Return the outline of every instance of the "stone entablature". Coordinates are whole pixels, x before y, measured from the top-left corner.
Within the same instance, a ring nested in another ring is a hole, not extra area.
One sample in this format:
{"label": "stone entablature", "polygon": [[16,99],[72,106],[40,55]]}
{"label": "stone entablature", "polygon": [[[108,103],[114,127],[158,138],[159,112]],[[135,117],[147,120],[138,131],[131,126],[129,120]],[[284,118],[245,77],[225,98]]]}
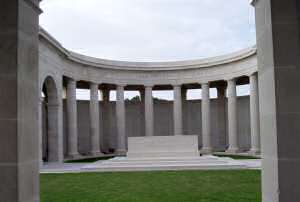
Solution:
{"label": "stone entablature", "polygon": [[40,66],[46,70],[55,68],[61,75],[79,80],[88,81],[98,83],[104,83],[113,84],[154,86],[157,85],[179,85],[191,83],[205,83],[251,75],[257,71],[256,48],[252,47],[238,52],[222,56],[205,59],[189,61],[169,62],[127,62],[107,60],[94,58],[74,53],[65,49],[53,38],[45,31],[41,28],[40,33]]}

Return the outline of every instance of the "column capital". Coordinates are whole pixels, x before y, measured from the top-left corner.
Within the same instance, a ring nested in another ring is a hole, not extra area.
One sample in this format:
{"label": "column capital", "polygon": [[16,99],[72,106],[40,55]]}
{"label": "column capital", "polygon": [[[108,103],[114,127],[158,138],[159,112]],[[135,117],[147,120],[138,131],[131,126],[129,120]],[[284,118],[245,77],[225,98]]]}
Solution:
{"label": "column capital", "polygon": [[235,77],[231,78],[226,79],[227,82],[234,82],[238,79]]}
{"label": "column capital", "polygon": [[69,82],[77,82],[79,80],[77,79],[73,79],[75,78],[68,77],[67,80]]}
{"label": "column capital", "polygon": [[212,82],[208,81],[203,81],[198,83],[201,85],[208,85]]}
{"label": "column capital", "polygon": [[256,3],[260,0],[250,0],[250,4],[255,7]]}
{"label": "column capital", "polygon": [[250,77],[253,76],[257,76],[258,72],[253,72],[247,75]]}
{"label": "column capital", "polygon": [[98,87],[101,83],[90,81],[89,84],[92,85],[98,85]]}
{"label": "column capital", "polygon": [[202,97],[202,101],[209,101],[210,100],[210,96],[209,85],[208,83],[203,83],[205,84],[201,84],[202,88],[202,92],[201,93]]}
{"label": "column capital", "polygon": [[182,84],[172,84],[173,88],[181,88],[182,86]]}
{"label": "column capital", "polygon": [[119,84],[114,84],[118,87],[123,87],[123,88],[127,86],[127,84],[121,83],[117,83]]}
{"label": "column capital", "polygon": [[144,84],[144,88],[153,88],[155,86],[152,84]]}
{"label": "column capital", "polygon": [[199,84],[202,86],[200,87],[206,86],[210,86],[210,82],[203,82]]}

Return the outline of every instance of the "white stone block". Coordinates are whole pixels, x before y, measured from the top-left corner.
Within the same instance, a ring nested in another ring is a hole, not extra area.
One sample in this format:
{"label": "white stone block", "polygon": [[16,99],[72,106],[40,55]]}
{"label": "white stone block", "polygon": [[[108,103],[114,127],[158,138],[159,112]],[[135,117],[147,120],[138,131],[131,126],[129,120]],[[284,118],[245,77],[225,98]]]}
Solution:
{"label": "white stone block", "polygon": [[154,158],[177,157],[199,157],[198,144],[198,136],[190,135],[180,135],[176,136],[161,136],[139,137],[128,137],[128,149],[127,158]]}

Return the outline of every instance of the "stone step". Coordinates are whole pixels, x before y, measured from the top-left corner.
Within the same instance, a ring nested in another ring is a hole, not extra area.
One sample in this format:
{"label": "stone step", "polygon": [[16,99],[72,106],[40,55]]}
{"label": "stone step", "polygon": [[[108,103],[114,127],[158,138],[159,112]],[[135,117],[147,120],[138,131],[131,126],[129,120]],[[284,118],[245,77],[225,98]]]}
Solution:
{"label": "stone step", "polygon": [[171,164],[161,165],[110,165],[105,165],[93,167],[86,167],[82,168],[82,170],[91,171],[147,171],[168,170],[209,170],[214,169],[212,170],[233,169],[244,169],[248,168],[244,165],[236,164],[214,164],[210,163],[212,164],[201,164],[203,165],[195,164],[184,164],[186,165],[181,164],[177,164],[169,165]]}
{"label": "stone step", "polygon": [[89,165],[82,167],[82,170],[91,171],[137,171],[160,170],[203,170],[210,169],[245,169],[248,167],[239,161],[234,160],[229,158],[222,158],[210,156],[205,157],[189,158],[161,158],[157,159],[149,158],[135,158],[117,157],[113,159],[105,161],[99,161]]}
{"label": "stone step", "polygon": [[226,157],[222,157],[222,158],[210,155],[206,155],[208,156],[189,157],[133,157],[135,158],[129,157],[131,158],[125,157],[116,157],[112,159],[109,159],[109,161],[119,161],[117,162],[124,161],[170,161],[175,160],[179,161],[192,160],[198,161],[199,160],[218,160],[222,159],[226,161],[231,160],[233,159]]}
{"label": "stone step", "polygon": [[128,161],[122,160],[124,161],[105,161],[100,164],[105,165],[109,165],[122,164],[126,165],[126,164],[130,165],[141,164],[145,165],[152,164],[175,164],[173,163],[182,164],[207,164],[211,163],[224,164],[226,163],[226,161],[204,160],[168,160],[144,161],[138,160],[140,161]]}

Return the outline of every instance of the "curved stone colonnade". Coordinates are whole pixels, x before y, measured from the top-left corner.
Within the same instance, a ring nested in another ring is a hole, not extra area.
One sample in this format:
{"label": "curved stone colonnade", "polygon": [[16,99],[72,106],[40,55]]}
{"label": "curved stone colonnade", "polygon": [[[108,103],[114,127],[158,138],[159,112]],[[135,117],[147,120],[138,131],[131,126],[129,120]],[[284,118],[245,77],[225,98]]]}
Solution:
{"label": "curved stone colonnade", "polygon": [[[90,128],[90,153],[94,155],[101,154],[101,146],[99,134],[99,113],[100,107],[98,98],[100,89],[103,95],[103,102],[109,102],[109,90],[116,90],[116,110],[117,144],[116,153],[123,155],[126,151],[126,125],[124,90],[135,90],[140,91],[144,102],[145,124],[145,136],[154,136],[154,123],[152,90],[174,90],[173,115],[173,127],[174,135],[183,135],[182,105],[186,97],[186,89],[202,89],[201,113],[202,121],[202,153],[211,153],[214,149],[212,145],[211,126],[211,102],[209,89],[213,87],[218,89],[218,100],[223,103],[227,103],[227,121],[228,139],[228,152],[235,153],[239,151],[238,143],[237,116],[237,97],[236,86],[242,84],[250,84],[251,153],[259,153],[260,149],[259,136],[259,122],[257,70],[256,48],[252,47],[235,53],[218,57],[192,61],[147,63],[141,62],[126,62],[105,60],[84,56],[67,50],[45,31],[41,28],[39,49],[40,63],[40,91],[45,92],[46,97],[44,101],[47,105],[47,122],[48,162],[62,162],[64,158],[63,145],[63,106],[64,88],[66,92],[66,102],[67,152],[68,156],[75,158],[79,156],[78,149],[78,139],[76,87],[90,89],[90,102],[89,106]],[[42,137],[43,130],[42,125],[42,106],[40,112],[40,137]],[[227,102],[226,99],[226,87],[227,89]]]}

